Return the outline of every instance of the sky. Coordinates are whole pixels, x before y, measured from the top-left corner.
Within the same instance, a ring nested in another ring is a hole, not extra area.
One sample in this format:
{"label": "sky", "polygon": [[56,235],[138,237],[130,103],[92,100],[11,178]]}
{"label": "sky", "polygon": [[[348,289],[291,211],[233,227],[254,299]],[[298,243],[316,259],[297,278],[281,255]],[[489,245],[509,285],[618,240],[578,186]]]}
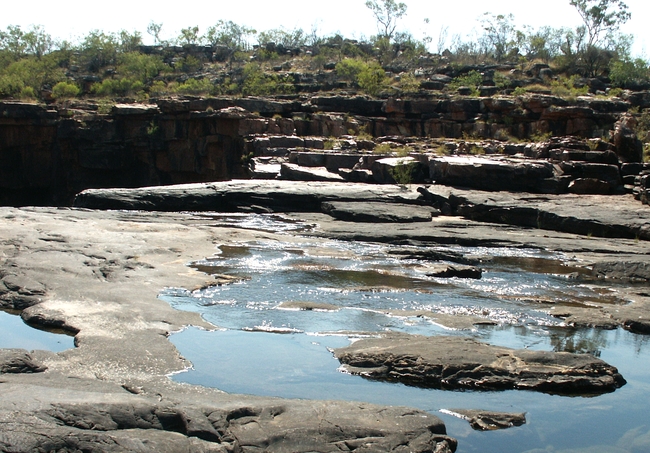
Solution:
{"label": "sky", "polygon": [[[39,24],[53,37],[74,42],[92,30],[115,32],[122,30],[141,32],[145,43],[153,43],[146,31],[147,25],[152,21],[162,25],[161,38],[168,39],[178,36],[182,27],[199,26],[201,34],[221,19],[248,26],[260,31],[283,27],[290,30],[301,27],[306,33],[315,30],[321,37],[339,32],[345,37],[359,39],[377,34],[376,23],[364,0],[327,0],[323,1],[303,0],[262,1],[252,0],[207,0],[171,1],[113,0],[106,2],[90,2],[86,0],[67,0],[63,2],[48,0],[0,0],[0,30],[10,25],[19,25],[23,28]],[[513,14],[517,25],[564,27],[575,27],[582,23],[579,15],[567,0],[526,1],[522,0],[442,0],[401,0],[408,6],[407,15],[398,23],[398,31],[408,31],[416,38],[431,37],[433,51],[437,46],[441,30],[447,28],[448,42],[456,34],[466,39],[478,33],[478,18],[487,12],[494,14]],[[650,28],[647,23],[650,13],[650,0],[625,0],[633,17],[621,30],[634,36],[633,54],[646,58],[650,53]]]}

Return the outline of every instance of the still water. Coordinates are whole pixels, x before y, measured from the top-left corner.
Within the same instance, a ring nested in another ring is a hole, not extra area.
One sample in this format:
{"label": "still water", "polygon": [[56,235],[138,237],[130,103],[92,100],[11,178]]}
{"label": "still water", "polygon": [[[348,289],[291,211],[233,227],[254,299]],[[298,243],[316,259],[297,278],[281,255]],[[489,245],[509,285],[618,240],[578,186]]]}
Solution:
{"label": "still water", "polygon": [[23,322],[20,316],[0,310],[0,330],[2,333],[0,336],[0,348],[13,348],[30,350],[47,350],[55,352],[59,352],[74,347],[74,337],[63,333],[57,333],[49,331],[41,330],[31,327]]}
{"label": "still water", "polygon": [[[228,392],[296,398],[357,400],[387,405],[413,406],[436,414],[444,420],[449,434],[459,440],[459,453],[482,452],[650,452],[650,337],[635,335],[622,330],[571,329],[563,325],[563,320],[547,314],[554,305],[588,306],[627,303],[613,287],[574,279],[579,267],[567,257],[536,250],[449,247],[425,250],[429,255],[448,256],[475,263],[484,270],[482,280],[428,277],[431,261],[420,258],[408,258],[403,247],[334,241],[302,244],[259,242],[221,246],[214,257],[191,265],[206,272],[242,278],[239,282],[194,292],[170,288],[160,295],[178,309],[196,311],[221,329],[213,332],[189,328],[170,337],[183,355],[193,363],[193,369],[174,376],[174,380],[218,388]],[[426,335],[466,335],[497,345],[519,348],[592,353],[618,368],[628,383],[616,392],[595,397],[568,397],[520,391],[488,392],[432,390],[371,381],[341,373],[329,349],[348,345],[355,332],[375,332],[392,331]],[[473,432],[468,423],[438,411],[453,408],[526,413],[527,425],[496,432]],[[452,330],[414,313],[469,314],[496,324],[467,330]],[[296,309],[308,302],[309,311]]]}

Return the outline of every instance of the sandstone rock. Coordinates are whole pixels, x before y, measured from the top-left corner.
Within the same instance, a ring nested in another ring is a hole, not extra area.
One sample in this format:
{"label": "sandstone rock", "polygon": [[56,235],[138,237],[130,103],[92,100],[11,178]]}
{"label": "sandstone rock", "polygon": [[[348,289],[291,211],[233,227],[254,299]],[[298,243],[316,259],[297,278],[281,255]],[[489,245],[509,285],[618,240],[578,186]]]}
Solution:
{"label": "sandstone rock", "polygon": [[469,422],[473,429],[481,431],[505,429],[512,427],[524,425],[526,421],[525,413],[508,413],[480,410],[453,409],[441,410],[441,412],[461,418]]}
{"label": "sandstone rock", "polygon": [[330,172],[326,167],[305,167],[298,165],[287,163],[281,164],[280,179],[294,181],[319,181],[344,182],[344,179],[339,174]]}
{"label": "sandstone rock", "polygon": [[482,279],[482,270],[474,266],[450,265],[441,264],[432,268],[431,271],[427,271],[428,276],[440,278],[455,278],[478,279]]}
{"label": "sandstone rock", "polygon": [[28,351],[19,349],[0,349],[0,374],[5,374],[9,373],[13,374],[28,373],[40,373],[45,371],[48,368],[34,360]]}
{"label": "sandstone rock", "polygon": [[643,145],[634,132],[635,120],[631,115],[627,114],[622,117],[615,125],[612,138],[617,154],[622,162],[643,162]]}
{"label": "sandstone rock", "polygon": [[572,181],[571,182],[568,187],[568,192],[576,194],[601,194],[606,195],[612,193],[612,185],[608,182],[593,178],[579,178]]}
{"label": "sandstone rock", "polygon": [[445,337],[401,336],[391,338],[359,340],[347,347],[334,350],[334,354],[343,365],[344,371],[371,379],[397,382],[428,388],[497,390],[514,389],[571,394],[589,394],[611,392],[627,383],[616,368],[590,355],[526,350],[515,350],[488,345],[468,338]]}
{"label": "sandstone rock", "polygon": [[359,222],[384,223],[401,223],[424,222],[430,222],[434,213],[437,213],[435,209],[430,207],[413,205],[377,203],[369,202],[324,202],[322,205],[322,211],[337,219],[346,221]]}
{"label": "sandstone rock", "polygon": [[617,262],[601,262],[597,263],[592,266],[592,277],[599,279],[608,279],[632,282],[650,282],[650,264],[643,262],[615,261]]}
{"label": "sandstone rock", "polygon": [[378,183],[383,184],[393,184],[397,183],[402,184],[422,183],[428,175],[426,166],[416,159],[412,157],[398,157],[396,158],[383,158],[374,161],[372,165],[372,172],[374,180]]}
{"label": "sandstone rock", "polygon": [[522,160],[510,159],[461,156],[453,157],[434,157],[429,160],[430,179],[439,184],[487,190],[522,190],[536,192],[541,181],[554,176],[553,166],[549,163],[544,161]]}

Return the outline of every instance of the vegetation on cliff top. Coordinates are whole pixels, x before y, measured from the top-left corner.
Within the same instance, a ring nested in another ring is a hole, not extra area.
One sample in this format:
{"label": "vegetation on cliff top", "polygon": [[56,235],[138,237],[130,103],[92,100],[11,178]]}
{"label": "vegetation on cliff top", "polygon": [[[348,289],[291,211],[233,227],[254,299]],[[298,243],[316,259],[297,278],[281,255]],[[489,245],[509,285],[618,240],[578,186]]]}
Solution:
{"label": "vegetation on cliff top", "polygon": [[485,13],[480,20],[482,34],[474,41],[462,41],[458,36],[446,47],[447,37],[441,34],[435,54],[426,49],[436,47],[429,36],[418,40],[408,33],[396,31],[399,21],[407,12],[407,4],[390,0],[367,0],[366,5],[377,24],[378,35],[364,41],[349,40],[339,35],[323,36],[301,30],[272,29],[260,32],[229,21],[219,21],[202,35],[196,26],[185,27],[176,38],[167,41],[162,38],[162,24],[150,23],[148,31],[156,44],[144,47],[140,33],[93,31],[76,43],[55,41],[42,27],[34,26],[26,30],[14,25],[0,31],[0,97],[51,101],[85,96],[140,99],[178,94],[211,95],[270,95],[343,89],[374,95],[415,95],[420,92],[437,91],[470,95],[490,95],[498,92],[518,95],[532,90],[567,96],[611,90],[647,88],[650,77],[647,61],[630,55],[631,37],[618,33],[619,26],[631,18],[626,4],[620,0],[569,0],[584,23],[574,29],[546,27],[535,29],[519,26],[512,15]]}

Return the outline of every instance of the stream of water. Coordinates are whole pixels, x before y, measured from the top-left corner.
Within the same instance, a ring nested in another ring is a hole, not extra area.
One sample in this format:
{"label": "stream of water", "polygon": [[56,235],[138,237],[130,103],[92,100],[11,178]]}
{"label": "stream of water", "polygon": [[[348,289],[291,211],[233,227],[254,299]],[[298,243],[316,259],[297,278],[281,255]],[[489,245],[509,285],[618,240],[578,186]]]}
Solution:
{"label": "stream of water", "polygon": [[[538,250],[450,247],[427,249],[426,253],[461,258],[475,263],[484,270],[481,280],[429,277],[430,260],[408,257],[404,247],[335,241],[307,243],[259,242],[221,246],[214,257],[191,265],[205,272],[242,279],[237,282],[193,292],[169,287],[159,296],[179,309],[198,312],[221,330],[211,331],[189,328],[170,337],[182,354],[194,364],[192,370],[174,376],[174,380],[218,388],[227,392],[295,398],[352,400],[417,407],[442,417],[450,435],[459,440],[458,453],[547,452],[616,452],[637,453],[650,451],[650,413],[647,408],[650,391],[650,338],[619,330],[574,329],[564,326],[563,320],[548,314],[555,305],[588,306],[625,303],[615,287],[573,279],[580,268],[567,257]],[[380,332],[389,330],[422,335],[463,335],[506,347],[591,353],[616,366],[629,383],[615,392],[595,397],[569,397],[522,391],[489,392],[432,390],[372,381],[341,373],[329,349],[348,345],[355,332]],[[527,413],[527,424],[501,431],[476,432],[466,422],[438,411],[455,408]],[[447,328],[420,313],[473,315],[493,324],[464,330]],[[223,217],[223,223],[239,223],[240,227],[275,230],[289,226],[266,216],[247,216],[236,219]],[[423,250],[413,249],[410,256],[417,256]]]}

